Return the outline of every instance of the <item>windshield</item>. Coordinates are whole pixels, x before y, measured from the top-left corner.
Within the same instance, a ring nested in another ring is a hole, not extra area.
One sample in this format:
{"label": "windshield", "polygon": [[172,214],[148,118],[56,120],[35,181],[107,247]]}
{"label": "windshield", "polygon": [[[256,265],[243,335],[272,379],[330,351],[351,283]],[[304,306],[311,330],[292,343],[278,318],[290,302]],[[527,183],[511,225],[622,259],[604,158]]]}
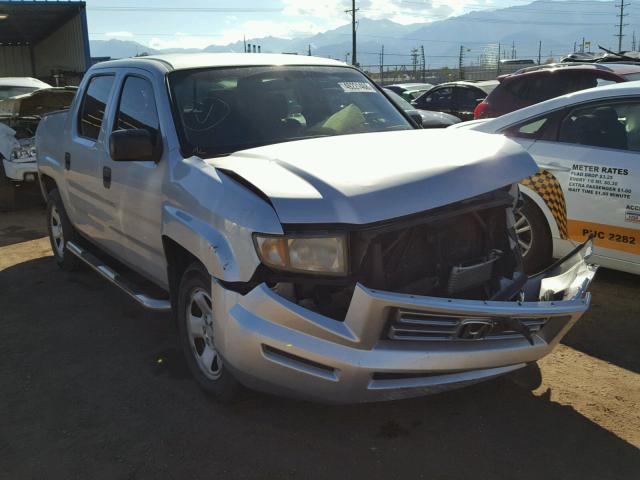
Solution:
{"label": "windshield", "polygon": [[35,87],[15,86],[0,86],[0,100],[16,96],[25,94],[30,93],[39,89],[39,88]]}
{"label": "windshield", "polygon": [[625,74],[624,77],[627,81],[635,81],[640,80],[640,73],[631,73],[629,74]]}
{"label": "windshield", "polygon": [[251,147],[313,137],[409,129],[413,128],[407,119],[357,70],[344,67],[296,66],[250,67],[178,71],[169,75],[169,81],[174,104],[175,121],[181,140],[183,153],[206,157],[227,154]]}

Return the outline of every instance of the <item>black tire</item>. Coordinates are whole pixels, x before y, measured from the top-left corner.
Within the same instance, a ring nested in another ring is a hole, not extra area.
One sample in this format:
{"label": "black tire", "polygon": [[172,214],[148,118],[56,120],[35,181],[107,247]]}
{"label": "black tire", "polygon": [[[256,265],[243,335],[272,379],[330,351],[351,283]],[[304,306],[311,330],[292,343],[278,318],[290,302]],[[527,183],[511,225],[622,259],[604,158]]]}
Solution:
{"label": "black tire", "polygon": [[2,160],[4,156],[0,155],[0,210],[5,211],[12,211],[15,207],[15,201],[16,191],[14,184],[6,176],[6,174]]}
{"label": "black tire", "polygon": [[[523,261],[524,269],[527,274],[533,274],[541,271],[552,263],[553,244],[550,229],[544,214],[532,200],[525,196],[522,208],[516,214],[516,231],[523,254]],[[520,215],[524,218],[526,226],[530,227],[530,230],[518,232],[523,229],[522,222]],[[523,244],[529,244],[530,246],[527,251],[524,251]]]}
{"label": "black tire", "polygon": [[[59,267],[66,271],[72,271],[79,267],[81,262],[76,256],[66,250],[66,242],[77,240],[77,233],[68,218],[58,190],[55,189],[48,193],[47,210],[47,228],[54,257]],[[59,224],[62,234],[61,238],[54,234],[54,230]]]}
{"label": "black tire", "polygon": [[[213,336],[213,313],[211,309],[211,278],[204,267],[198,262],[194,262],[185,271],[180,282],[176,314],[180,341],[188,367],[199,386],[208,394],[219,401],[227,403],[236,400],[241,389],[239,384],[225,365],[224,361],[215,348],[215,344]],[[194,298],[203,293],[206,293],[209,310],[208,321],[203,321],[203,332],[199,338],[191,333],[192,329],[190,315],[199,318],[204,318],[207,314],[204,309],[200,309],[197,302]],[[205,352],[207,349],[215,351],[218,357],[207,363]]]}

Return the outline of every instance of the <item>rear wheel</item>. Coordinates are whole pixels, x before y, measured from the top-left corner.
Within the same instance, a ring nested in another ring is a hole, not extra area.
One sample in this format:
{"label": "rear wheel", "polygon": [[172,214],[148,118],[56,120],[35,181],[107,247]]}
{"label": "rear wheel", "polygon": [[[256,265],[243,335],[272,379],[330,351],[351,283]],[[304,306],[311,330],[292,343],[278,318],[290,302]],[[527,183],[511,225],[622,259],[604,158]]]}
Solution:
{"label": "rear wheel", "polygon": [[66,242],[75,240],[77,236],[75,231],[68,218],[60,197],[58,190],[55,189],[48,193],[47,210],[47,226],[51,245],[54,257],[59,266],[64,270],[71,271],[77,268],[80,264],[80,260],[72,254],[66,250]]}
{"label": "rear wheel", "polygon": [[553,244],[549,227],[545,217],[543,213],[531,199],[524,197],[524,203],[521,209],[515,212],[515,229],[519,245],[522,253],[525,272],[530,274],[539,272],[551,264]]}
{"label": "rear wheel", "polygon": [[216,344],[214,323],[214,316],[211,295],[211,277],[199,262],[194,262],[185,272],[180,283],[178,298],[178,310],[177,315],[179,335],[188,366],[199,386],[218,400],[227,402],[235,399],[239,391],[239,385],[226,366]]}

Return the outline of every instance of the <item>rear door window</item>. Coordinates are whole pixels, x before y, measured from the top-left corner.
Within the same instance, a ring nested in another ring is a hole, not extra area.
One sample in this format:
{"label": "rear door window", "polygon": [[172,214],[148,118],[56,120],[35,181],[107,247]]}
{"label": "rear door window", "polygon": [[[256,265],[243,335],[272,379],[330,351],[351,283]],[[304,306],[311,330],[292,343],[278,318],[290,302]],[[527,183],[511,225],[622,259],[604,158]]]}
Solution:
{"label": "rear door window", "polygon": [[562,142],[605,148],[624,150],[640,151],[640,101],[625,101],[623,102],[602,102],[572,109],[561,123],[558,140]]}
{"label": "rear door window", "polygon": [[79,113],[78,132],[80,136],[97,141],[104,118],[107,103],[110,97],[114,82],[114,75],[100,75],[92,78],[89,83],[84,95]]}
{"label": "rear door window", "polygon": [[453,99],[453,87],[445,87],[436,90],[422,97],[423,101],[422,103],[426,109],[447,108],[451,107]]}
{"label": "rear door window", "polygon": [[485,98],[486,94],[474,88],[458,87],[456,90],[457,102],[457,106],[459,111],[468,111],[472,112],[480,101]]}

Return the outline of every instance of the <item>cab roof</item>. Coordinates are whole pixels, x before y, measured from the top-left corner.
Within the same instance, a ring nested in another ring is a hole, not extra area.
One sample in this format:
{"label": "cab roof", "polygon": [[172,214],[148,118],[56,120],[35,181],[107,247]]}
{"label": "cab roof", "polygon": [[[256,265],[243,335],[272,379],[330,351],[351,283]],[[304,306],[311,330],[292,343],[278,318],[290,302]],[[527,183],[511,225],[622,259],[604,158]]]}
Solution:
{"label": "cab roof", "polygon": [[245,53],[194,53],[190,54],[175,54],[155,55],[103,62],[97,64],[96,68],[148,66],[152,64],[161,65],[168,71],[214,67],[270,66],[274,65],[319,66],[345,66],[346,64],[336,60],[319,57],[287,54]]}

